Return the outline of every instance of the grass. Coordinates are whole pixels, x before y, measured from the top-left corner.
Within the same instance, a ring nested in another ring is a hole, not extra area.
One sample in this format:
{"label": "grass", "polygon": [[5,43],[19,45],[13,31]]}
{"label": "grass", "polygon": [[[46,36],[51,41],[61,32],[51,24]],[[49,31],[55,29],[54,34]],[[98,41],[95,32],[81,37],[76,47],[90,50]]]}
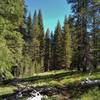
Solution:
{"label": "grass", "polygon": [[13,86],[0,86],[0,96],[3,95],[13,93],[17,88]]}
{"label": "grass", "polygon": [[88,92],[83,94],[80,98],[80,100],[100,100],[100,88],[96,87],[97,88],[93,88],[88,91]]}
{"label": "grass", "polygon": [[86,80],[87,76],[88,77],[92,80],[96,79],[100,79],[100,75],[99,72],[94,72],[96,73],[93,73],[90,77],[88,73],[79,74],[81,73],[72,74],[71,76],[69,75],[65,76],[61,77],[63,76],[56,78],[55,77],[46,79],[41,79],[35,82],[33,81],[29,82],[28,85],[35,87],[45,87],[43,86],[56,87],[54,86],[58,87],[56,86],[61,87],[71,84],[78,83],[84,80]]}
{"label": "grass", "polygon": [[[86,92],[81,95],[80,97],[76,98],[71,98],[71,100],[100,100],[100,89],[97,87],[90,89]],[[66,100],[68,99],[64,99],[67,97],[60,94],[59,95],[55,95],[51,96],[46,99],[45,98],[42,100]]]}
{"label": "grass", "polygon": [[[19,82],[18,86],[19,85],[21,87],[29,86],[38,87],[63,87],[71,84],[78,83],[84,80],[86,80],[87,76],[88,77],[93,80],[96,79],[100,79],[100,73],[98,72],[93,72],[91,76],[89,76],[89,73],[82,73],[74,71],[73,72],[62,70],[60,71],[54,71],[43,73],[43,74],[41,73],[37,75],[34,75],[33,77],[21,79],[23,81]],[[17,87],[10,85],[6,85],[4,86],[0,86],[0,95],[8,94],[9,93],[13,93],[15,89],[16,91]]]}

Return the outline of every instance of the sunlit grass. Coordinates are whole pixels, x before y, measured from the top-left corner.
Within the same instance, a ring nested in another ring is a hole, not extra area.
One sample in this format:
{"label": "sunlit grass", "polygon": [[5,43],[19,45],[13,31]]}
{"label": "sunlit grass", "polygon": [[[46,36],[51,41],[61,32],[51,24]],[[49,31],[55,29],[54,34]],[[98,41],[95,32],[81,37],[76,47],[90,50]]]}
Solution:
{"label": "sunlit grass", "polygon": [[54,75],[67,72],[71,72],[70,71],[62,70],[53,70],[55,71],[50,71],[42,73],[38,73],[36,75],[36,73],[32,75],[35,76],[45,76],[50,75]]}
{"label": "sunlit grass", "polygon": [[15,92],[13,91],[17,89],[17,88],[13,86],[3,86],[1,87],[0,85],[0,95],[2,95],[11,93]]}
{"label": "sunlit grass", "polygon": [[34,82],[29,82],[28,84],[29,86],[38,87],[46,87],[44,86],[53,87],[64,87],[64,86],[76,83],[81,83],[79,82],[83,81],[87,79],[87,77],[92,80],[96,79],[100,79],[100,75],[99,72],[94,72],[96,73],[91,73],[93,74],[89,76],[89,74],[87,73],[81,73],[83,74],[77,73],[70,76],[69,75],[62,77],[54,78],[56,77],[52,78],[49,78],[49,77],[46,79],[40,79],[35,82],[33,81]]}
{"label": "sunlit grass", "polygon": [[[92,80],[96,79],[100,79],[100,73],[98,72],[93,72],[90,76],[89,73],[77,73],[79,72],[70,75],[68,74],[67,73],[65,70],[60,70],[62,71],[54,71],[43,73],[38,74],[39,76],[42,75],[40,76],[44,78],[39,79],[39,77],[36,81],[32,80],[34,81],[29,81],[29,83],[27,79],[27,82],[25,82],[19,83],[19,87],[31,86],[36,87],[62,87],[72,84],[79,83],[84,80],[86,80],[87,77]],[[13,93],[16,88],[17,87],[11,86],[0,86],[0,95],[11,93]],[[57,76],[51,77],[53,74]],[[43,77],[46,76],[48,77]],[[62,74],[63,76],[61,76]],[[68,72],[69,74],[69,71]],[[63,74],[64,72],[64,75]]]}
{"label": "sunlit grass", "polygon": [[75,74],[71,76],[65,76],[61,78],[56,79],[54,78],[48,79],[50,78],[46,79],[42,79],[35,82],[28,83],[30,84],[31,84],[31,85],[36,87],[37,86],[61,86],[59,87],[67,85],[74,83],[78,82],[76,83],[78,83],[84,80],[86,80],[87,77],[92,80],[95,79],[100,79],[100,75],[99,72],[97,72],[93,73],[93,74],[89,76],[89,74],[88,73],[80,74]]}

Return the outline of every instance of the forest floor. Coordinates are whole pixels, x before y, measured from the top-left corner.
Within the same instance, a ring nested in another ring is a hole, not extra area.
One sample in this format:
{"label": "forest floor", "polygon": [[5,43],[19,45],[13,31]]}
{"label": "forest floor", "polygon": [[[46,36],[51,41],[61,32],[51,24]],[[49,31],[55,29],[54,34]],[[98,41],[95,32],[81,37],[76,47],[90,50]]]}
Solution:
{"label": "forest floor", "polygon": [[11,83],[6,83],[5,85],[3,84],[0,85],[0,96],[13,93],[19,89],[20,88],[28,87],[39,88],[51,87],[53,88],[57,87],[55,88],[62,88],[68,86],[73,86],[73,85],[81,83],[81,82],[86,80],[88,78],[91,80],[96,80],[100,79],[100,72],[99,70],[95,71],[90,74],[88,73],[90,72],[84,73],[82,73],[74,70],[72,71],[68,71],[63,70],[59,71],[54,71],[43,73],[38,74],[28,78],[18,79],[16,80],[18,81],[12,80]]}

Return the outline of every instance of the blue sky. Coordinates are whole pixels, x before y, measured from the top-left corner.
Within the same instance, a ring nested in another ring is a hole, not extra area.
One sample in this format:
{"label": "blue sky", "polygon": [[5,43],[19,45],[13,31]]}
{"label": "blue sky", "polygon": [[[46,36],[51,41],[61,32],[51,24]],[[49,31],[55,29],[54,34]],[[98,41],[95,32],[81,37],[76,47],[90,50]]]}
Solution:
{"label": "blue sky", "polygon": [[42,10],[44,25],[45,31],[48,27],[49,29],[54,31],[54,29],[56,25],[58,20],[60,21],[61,25],[63,25],[64,18],[65,14],[67,17],[70,13],[71,15],[70,5],[67,4],[66,0],[26,0],[26,2],[27,8],[29,13],[30,11],[33,16],[34,11],[37,10],[37,12],[40,8]]}

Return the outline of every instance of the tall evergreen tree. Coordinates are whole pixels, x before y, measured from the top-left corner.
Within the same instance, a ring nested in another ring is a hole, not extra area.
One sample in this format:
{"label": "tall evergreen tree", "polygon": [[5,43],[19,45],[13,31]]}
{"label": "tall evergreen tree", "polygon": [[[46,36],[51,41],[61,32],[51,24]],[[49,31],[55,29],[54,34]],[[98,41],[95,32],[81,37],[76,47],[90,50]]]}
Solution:
{"label": "tall evergreen tree", "polygon": [[34,59],[32,59],[32,60],[34,64],[34,67],[35,69],[34,68],[35,72],[41,72],[42,71],[42,67],[44,66],[41,66],[41,62],[40,51],[40,42],[39,35],[40,37],[39,28],[40,30],[38,23],[39,22],[37,13],[35,10],[33,20],[33,34],[32,41],[32,45],[31,45],[33,49],[32,49],[34,53],[34,55],[33,53]]}
{"label": "tall evergreen tree", "polygon": [[38,22],[38,18],[36,10],[35,10],[33,18],[33,37],[38,38],[39,36],[39,31]]}
{"label": "tall evergreen tree", "polygon": [[44,71],[49,71],[50,67],[49,69],[50,65],[50,35],[49,37],[50,33],[49,29],[47,29],[45,37],[45,46],[44,50],[45,48],[44,61]]}
{"label": "tall evergreen tree", "polygon": [[58,23],[55,30],[54,39],[54,63],[55,69],[60,69],[64,68],[64,52],[63,43],[62,32],[60,22],[58,22]]}
{"label": "tall evergreen tree", "polygon": [[[31,75],[33,71],[32,60],[34,57],[33,55],[34,53],[32,45],[33,33],[33,25],[31,15],[31,13],[29,13],[29,17],[28,15],[26,23],[27,26],[26,31],[23,35],[25,43],[24,44],[23,53],[24,59],[23,57],[24,62],[23,60],[24,63],[23,66],[24,68],[23,69],[25,74],[30,75],[27,73],[31,73],[29,74]],[[26,69],[26,65],[25,64],[28,63],[27,67]],[[28,59],[28,60],[25,59],[29,58]]]}
{"label": "tall evergreen tree", "polygon": [[[5,40],[6,42],[5,46],[9,49],[4,48],[6,49],[3,51],[9,50],[6,52],[9,52],[10,50],[11,54],[8,59],[10,59],[7,61],[11,60],[12,57],[14,61],[13,61],[12,65],[10,65],[9,69],[9,73],[11,73],[11,68],[10,70],[11,66],[13,69],[15,65],[17,69],[16,72],[16,77],[19,76],[20,72],[21,73],[20,69],[23,67],[21,65],[22,55],[23,41],[22,36],[20,32],[17,31],[20,29],[18,29],[20,25],[23,21],[24,9],[24,2],[25,1],[21,0],[18,2],[14,0],[9,0],[11,1],[5,0],[7,1],[1,1],[0,4],[0,21],[1,19],[0,24],[0,33],[2,33],[0,37],[3,37],[4,38],[4,42]],[[3,66],[2,65],[1,68],[3,67],[5,69],[7,68]],[[4,74],[8,75],[6,73],[6,70],[5,70]],[[5,65],[6,67],[6,63],[5,61]],[[20,7],[18,6],[21,5]],[[6,5],[6,9],[5,7]]]}
{"label": "tall evergreen tree", "polygon": [[100,33],[99,29],[100,31],[99,24],[100,24],[99,17],[100,16],[99,13],[100,12],[99,1],[97,0],[92,0],[90,9],[89,10],[89,18],[91,18],[91,22],[89,23],[92,23],[92,31],[91,29],[92,37],[92,49],[93,63],[94,68],[96,69],[100,61],[100,53],[99,55],[100,49]]}
{"label": "tall evergreen tree", "polygon": [[38,17],[38,23],[39,31],[39,35],[40,45],[41,45],[40,49],[43,51],[44,50],[42,50],[44,45],[43,46],[44,40],[44,29],[43,22],[43,18],[41,10],[39,10]]}
{"label": "tall evergreen tree", "polygon": [[43,63],[44,55],[44,29],[43,22],[43,18],[41,10],[39,10],[38,17],[38,22],[39,34],[39,38],[38,36],[40,43],[40,57],[41,67],[43,67],[43,65],[44,61]]}
{"label": "tall evergreen tree", "polygon": [[29,13],[29,15],[27,19],[27,38],[26,36],[27,40],[26,41],[28,42],[32,40],[33,25],[31,15],[31,13]]}
{"label": "tall evergreen tree", "polygon": [[50,41],[50,70],[56,69],[54,67],[54,34],[55,33],[51,32]]}
{"label": "tall evergreen tree", "polygon": [[69,68],[70,68],[70,66],[72,58],[72,46],[71,41],[72,43],[71,36],[71,29],[69,19],[68,21],[66,17],[65,16],[64,25],[64,40],[65,54],[65,61],[66,69]]}
{"label": "tall evergreen tree", "polygon": [[86,71],[87,70],[87,66],[88,68],[90,64],[90,48],[88,39],[87,30],[87,18],[86,14],[87,16],[86,10],[87,12],[88,2],[90,1],[86,0],[81,0],[83,1],[79,0],[74,1],[76,0],[68,0],[69,3],[72,3],[72,9],[74,13],[77,17],[77,26],[76,24],[77,36],[78,41],[77,44],[77,49],[76,53],[77,57],[76,55],[77,62],[77,66],[78,70],[81,70],[82,68],[82,71]]}

